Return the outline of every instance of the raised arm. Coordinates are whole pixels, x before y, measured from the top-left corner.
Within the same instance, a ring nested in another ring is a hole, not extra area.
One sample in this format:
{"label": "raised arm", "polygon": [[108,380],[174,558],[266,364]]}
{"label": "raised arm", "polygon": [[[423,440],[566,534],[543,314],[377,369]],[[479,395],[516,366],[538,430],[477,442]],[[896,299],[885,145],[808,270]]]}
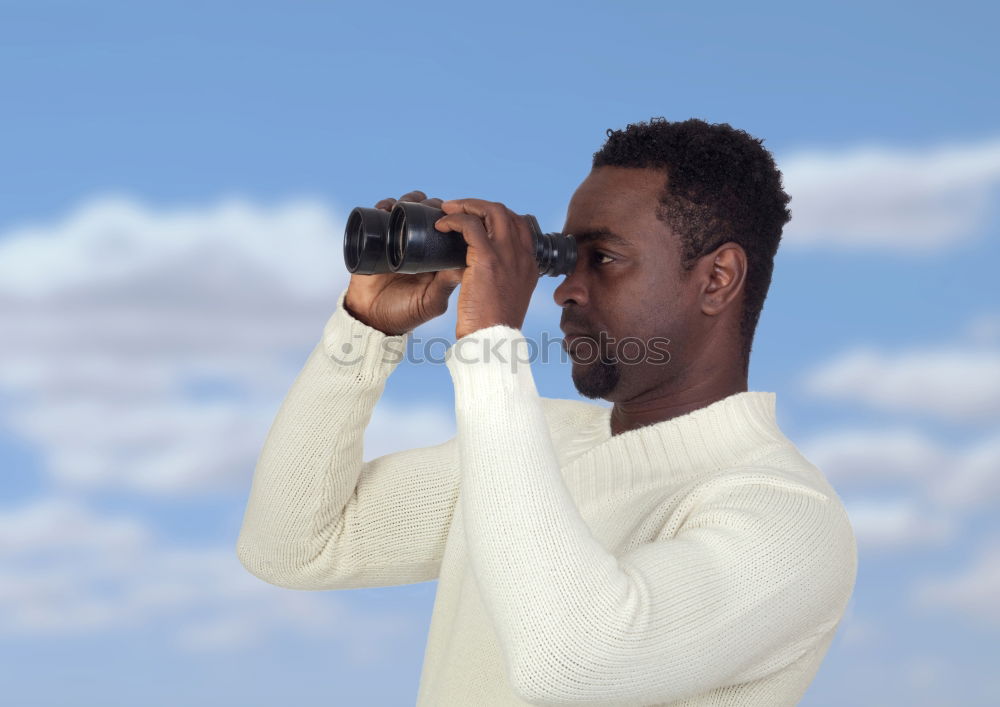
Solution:
{"label": "raised arm", "polygon": [[[362,461],[364,432],[388,377],[405,353],[406,336],[421,324],[446,312],[450,294],[462,280],[461,270],[416,273],[353,274],[322,334],[286,397],[272,425],[257,464],[237,548],[238,558],[251,573],[275,585],[300,589],[338,589],[403,584],[431,580],[437,576],[457,496],[458,476],[454,442],[386,455],[366,463]],[[427,199],[423,192],[411,191],[399,199],[439,207],[441,199]],[[374,206],[389,212],[396,200],[388,197]]]}
{"label": "raised arm", "polygon": [[238,558],[250,572],[270,583],[294,589],[341,589],[413,583],[436,579],[458,492],[459,479],[454,439],[439,445],[389,454],[363,463],[363,435],[386,381],[400,360],[390,353],[404,351],[406,335],[389,336],[357,320],[343,308],[346,291],[339,296],[336,309],[324,327],[323,334],[287,394],[270,429],[257,464],[237,548]]}
{"label": "raised arm", "polygon": [[[824,644],[838,624],[852,591],[856,572],[856,547],[847,515],[837,501],[772,469],[742,468],[712,478],[688,494],[690,506],[678,531],[618,555],[607,550],[595,537],[577,507],[559,471],[556,446],[542,422],[544,410],[528,365],[522,349],[516,349],[520,331],[498,324],[475,332],[456,342],[447,359],[455,385],[459,449],[463,477],[462,514],[470,563],[500,643],[512,689],[530,704],[655,704],[671,702],[768,675]],[[488,361],[453,355],[465,341],[498,353]]]}

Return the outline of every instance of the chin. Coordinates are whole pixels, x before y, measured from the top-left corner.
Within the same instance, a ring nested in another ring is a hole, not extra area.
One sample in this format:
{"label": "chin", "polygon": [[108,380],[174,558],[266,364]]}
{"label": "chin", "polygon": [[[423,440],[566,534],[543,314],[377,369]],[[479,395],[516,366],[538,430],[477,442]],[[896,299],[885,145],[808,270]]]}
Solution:
{"label": "chin", "polygon": [[579,394],[586,398],[607,400],[617,387],[620,380],[620,369],[618,365],[600,361],[585,364],[573,362],[572,375],[573,382]]}

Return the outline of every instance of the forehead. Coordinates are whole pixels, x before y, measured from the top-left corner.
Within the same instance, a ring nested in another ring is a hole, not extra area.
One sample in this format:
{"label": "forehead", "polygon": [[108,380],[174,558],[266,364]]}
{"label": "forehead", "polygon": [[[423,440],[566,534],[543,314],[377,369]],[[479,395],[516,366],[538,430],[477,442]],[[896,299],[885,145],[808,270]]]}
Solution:
{"label": "forehead", "polygon": [[640,234],[662,234],[670,229],[656,215],[660,195],[666,183],[666,171],[644,168],[600,167],[593,170],[576,190],[569,204],[565,233],[580,233],[606,229],[631,239],[640,240]]}

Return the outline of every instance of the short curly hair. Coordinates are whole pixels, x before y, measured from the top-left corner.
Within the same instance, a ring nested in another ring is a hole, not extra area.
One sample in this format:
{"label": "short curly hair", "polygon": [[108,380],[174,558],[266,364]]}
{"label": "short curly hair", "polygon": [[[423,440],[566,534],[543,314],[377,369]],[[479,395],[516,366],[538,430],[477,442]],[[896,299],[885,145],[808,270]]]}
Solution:
{"label": "short curly hair", "polygon": [[680,238],[682,274],[690,272],[698,259],[727,242],[735,242],[743,248],[747,257],[747,274],[739,329],[744,370],[748,369],[753,337],[771,281],[774,259],[784,226],[791,218],[790,197],[783,189],[781,175],[770,152],[762,146],[763,141],[726,123],[711,124],[696,118],[675,122],[659,117],[629,125],[623,130],[608,129],[606,142],[593,158],[593,167],[610,166],[661,169],[665,171],[665,185],[656,213]]}

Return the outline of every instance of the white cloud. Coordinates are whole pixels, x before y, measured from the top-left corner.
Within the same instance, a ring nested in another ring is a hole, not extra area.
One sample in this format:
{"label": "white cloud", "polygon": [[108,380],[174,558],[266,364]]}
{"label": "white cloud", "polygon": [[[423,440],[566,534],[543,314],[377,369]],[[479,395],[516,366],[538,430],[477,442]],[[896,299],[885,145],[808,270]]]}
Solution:
{"label": "white cloud", "polygon": [[1000,351],[992,349],[957,348],[916,350],[885,354],[868,348],[859,348],[842,354],[808,374],[803,385],[808,392],[833,399],[857,401],[882,410],[922,413],[963,421],[996,422],[1000,417]]}
{"label": "white cloud", "polygon": [[[254,462],[280,401],[313,346],[349,277],[342,256],[342,222],[318,200],[301,199],[265,208],[236,198],[199,208],[155,210],[123,197],[104,197],[86,203],[60,223],[14,229],[0,239],[0,423],[41,450],[46,469],[60,484],[81,488],[115,485],[148,493],[181,494],[219,488],[246,477]],[[403,411],[388,411],[392,424],[377,423],[369,434],[372,450],[389,449],[394,438],[407,443],[438,437],[449,422],[432,410],[422,422],[415,422]]]}
{"label": "white cloud", "polygon": [[929,495],[941,504],[964,508],[995,508],[1000,502],[1000,436],[986,439],[964,449],[955,455],[954,463],[939,470],[931,481]]}
{"label": "white cloud", "polygon": [[891,249],[902,252],[927,252],[968,240],[981,233],[988,222],[1000,176],[1000,138],[974,143],[946,144],[933,148],[889,148],[867,144],[847,150],[802,150],[779,160],[785,188],[791,196],[793,217],[786,230],[788,245],[852,249]]}
{"label": "white cloud", "polygon": [[1000,502],[1000,436],[992,436],[971,444],[953,447],[941,445],[914,429],[893,428],[882,430],[849,430],[833,431],[814,437],[801,444],[802,453],[813,463],[841,490],[883,485],[887,482],[902,482],[905,488],[918,491],[938,508],[964,511],[991,507]]}
{"label": "white cloud", "polygon": [[826,476],[839,485],[862,483],[887,479],[923,480],[950,469],[951,455],[916,431],[902,428],[882,430],[848,430],[832,431],[812,438],[801,445],[804,455],[822,470]]}
{"label": "white cloud", "polygon": [[47,472],[63,486],[81,489],[116,486],[139,492],[172,495],[220,489],[244,479],[253,467],[276,407],[260,403],[248,406],[232,401],[202,403],[183,400],[176,396],[149,395],[130,402],[101,399],[97,397],[35,404],[19,412],[11,426],[20,434],[43,445],[46,455]]}
{"label": "white cloud", "polygon": [[[241,198],[229,197],[209,207],[153,210],[129,197],[107,194],[87,201],[61,223],[20,227],[5,234],[1,243],[0,278],[3,293],[36,297],[95,288],[101,293],[116,285],[119,292],[135,284],[138,277],[149,276],[147,283],[160,285],[152,294],[183,295],[191,284],[199,285],[190,295],[195,298],[211,292],[224,298],[228,305],[240,304],[249,296],[253,305],[264,298],[253,297],[260,286],[276,286],[301,297],[323,296],[348,282],[342,254],[342,226],[323,203],[315,199],[297,199],[270,207],[259,206]],[[263,283],[244,278],[253,273],[264,277]]]}
{"label": "white cloud", "polygon": [[887,500],[866,499],[844,500],[859,549],[878,551],[896,551],[917,547],[924,548],[928,545],[943,546],[955,536],[956,528],[950,517],[933,513],[913,499],[904,497]]}
{"label": "white cloud", "polygon": [[1000,602],[996,601],[1000,593],[1000,538],[992,537],[980,550],[972,565],[950,577],[926,578],[917,584],[911,596],[911,602],[914,607],[927,610],[952,609],[964,614],[974,622],[984,621],[1000,628]]}
{"label": "white cloud", "polygon": [[341,640],[352,659],[361,663],[374,657],[373,646],[419,631],[419,621],[398,613],[371,614],[348,604],[344,597],[327,592],[305,592],[282,589],[260,581],[240,566],[234,547],[186,548],[165,546],[139,519],[122,517],[103,517],[75,500],[50,498],[0,512],[0,634],[49,638],[123,630],[163,632],[178,648],[197,651],[242,648],[285,632],[331,641]]}
{"label": "white cloud", "polygon": [[49,552],[63,552],[69,554],[92,551],[98,551],[106,561],[119,560],[128,563],[149,544],[151,537],[145,525],[132,518],[99,518],[77,502],[62,498],[53,497],[28,505],[0,511],[0,558],[30,557]]}

